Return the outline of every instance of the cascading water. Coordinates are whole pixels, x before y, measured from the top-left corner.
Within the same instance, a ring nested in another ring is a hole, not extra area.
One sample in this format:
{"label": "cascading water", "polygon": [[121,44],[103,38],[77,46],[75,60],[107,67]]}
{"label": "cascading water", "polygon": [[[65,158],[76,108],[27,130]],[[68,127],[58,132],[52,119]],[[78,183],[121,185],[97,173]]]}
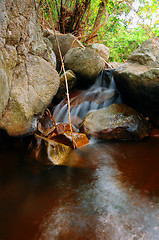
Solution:
{"label": "cascading water", "polygon": [[[107,107],[108,106],[113,103],[121,103],[121,100],[120,95],[116,88],[113,74],[114,70],[112,69],[104,69],[97,78],[95,82],[89,89],[81,91],[80,92],[77,96],[71,98],[70,102],[71,108],[71,115],[72,123],[77,127],[82,121],[85,116],[91,111],[96,110]],[[68,123],[69,122],[67,101],[65,98],[61,103],[57,105],[54,111],[53,116],[56,122],[64,122]]]}
{"label": "cascading water", "polygon": [[[159,176],[158,172],[159,166],[158,156],[159,138],[150,138],[144,141],[138,142],[96,142],[71,151],[68,157],[69,166],[55,166],[38,174],[31,174],[26,167],[27,157],[23,162],[24,154],[28,152],[27,144],[21,145],[21,139],[13,144],[9,143],[8,148],[2,148],[2,143],[0,146],[0,157],[1,161],[0,176],[0,239],[7,240],[107,240],[159,240]],[[114,82],[111,77],[112,71],[104,70],[91,88],[81,92],[77,97],[71,98],[72,115],[73,117],[73,108],[81,118],[90,110],[106,106],[114,102],[120,102],[120,97],[118,92],[115,88]],[[65,121],[66,114],[62,107],[67,108],[66,99],[55,109],[56,117],[56,121]],[[83,110],[83,106],[88,105],[87,110]]]}

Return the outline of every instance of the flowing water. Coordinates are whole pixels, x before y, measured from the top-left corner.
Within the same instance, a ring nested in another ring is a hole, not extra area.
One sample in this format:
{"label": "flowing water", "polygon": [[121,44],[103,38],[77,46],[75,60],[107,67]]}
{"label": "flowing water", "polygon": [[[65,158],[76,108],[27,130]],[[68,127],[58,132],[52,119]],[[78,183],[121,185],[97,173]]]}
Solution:
{"label": "flowing water", "polygon": [[93,143],[84,147],[79,150],[74,150],[69,157],[70,166],[57,166],[38,175],[33,175],[27,171],[24,162],[25,146],[16,146],[10,147],[9,151],[1,149],[0,154],[1,163],[0,174],[0,239],[3,240],[67,240],[120,240],[136,240],[140,239],[149,240],[159,240],[159,173],[159,139],[152,138],[141,142],[103,143]]}
{"label": "flowing water", "polygon": [[[95,110],[106,107],[113,103],[121,103],[121,100],[120,95],[116,88],[114,80],[113,71],[115,70],[111,69],[107,69],[102,71],[100,75],[97,78],[95,82],[89,89],[78,92],[77,91],[77,95],[72,94],[70,102],[71,108],[71,118],[74,125],[77,126],[79,124],[89,111]],[[53,118],[54,116],[56,122],[69,122],[68,111],[67,99],[64,99],[55,109],[53,114]]]}
{"label": "flowing water", "polygon": [[[6,148],[0,148],[0,158],[1,162],[0,175],[0,240],[159,240],[159,138],[152,138],[140,142],[92,142],[84,147],[72,151],[68,157],[67,166],[55,166],[52,168],[35,175],[30,172],[26,156],[28,143],[14,142]],[[81,91],[77,98],[75,95],[71,100],[72,108],[72,117],[77,114],[80,122],[88,111],[107,106],[113,102],[120,102],[120,97],[115,87],[111,76],[108,77],[109,83],[105,82],[105,78],[103,74],[94,85],[90,89]],[[55,110],[54,114],[57,121],[68,121],[68,117],[65,113],[65,107],[67,110],[67,105],[64,100]]]}

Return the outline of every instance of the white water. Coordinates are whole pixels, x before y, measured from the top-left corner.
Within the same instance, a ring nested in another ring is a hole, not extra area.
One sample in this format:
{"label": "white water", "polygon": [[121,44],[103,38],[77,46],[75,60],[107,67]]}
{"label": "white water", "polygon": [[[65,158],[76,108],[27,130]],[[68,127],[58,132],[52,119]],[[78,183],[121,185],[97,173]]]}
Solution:
{"label": "white water", "polygon": [[[77,126],[90,111],[95,110],[106,107],[113,103],[120,103],[121,101],[120,95],[116,88],[113,75],[113,70],[103,70],[99,76],[97,78],[95,82],[88,90],[84,90],[82,91],[75,97],[70,99],[71,111],[71,116],[72,120]],[[68,115],[68,108],[66,99],[64,99],[60,104],[56,106],[53,116],[54,117],[56,122],[69,122]]]}

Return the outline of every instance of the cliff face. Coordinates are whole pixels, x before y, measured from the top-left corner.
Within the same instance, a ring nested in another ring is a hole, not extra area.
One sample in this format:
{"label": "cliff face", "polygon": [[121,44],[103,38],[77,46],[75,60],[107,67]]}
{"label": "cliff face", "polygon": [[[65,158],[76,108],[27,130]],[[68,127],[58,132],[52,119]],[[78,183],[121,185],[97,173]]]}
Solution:
{"label": "cliff face", "polygon": [[41,29],[38,20],[38,1],[34,0],[1,0],[0,3],[0,127],[6,130],[12,136],[27,134],[34,130],[36,123],[36,119],[38,116],[48,105],[57,91],[59,86],[59,76],[55,69],[54,53],[52,51],[48,41],[42,37]]}

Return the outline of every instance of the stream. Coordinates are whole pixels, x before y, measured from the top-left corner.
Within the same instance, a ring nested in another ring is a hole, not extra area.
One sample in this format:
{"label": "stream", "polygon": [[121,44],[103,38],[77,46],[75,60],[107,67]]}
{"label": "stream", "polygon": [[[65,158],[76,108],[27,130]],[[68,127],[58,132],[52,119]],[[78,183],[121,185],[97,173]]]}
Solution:
{"label": "stream", "polygon": [[35,175],[28,170],[24,161],[24,155],[27,150],[25,145],[20,143],[12,144],[8,150],[2,148],[0,152],[1,165],[0,172],[0,240],[7,240],[88,240],[129,240],[133,239],[154,240],[159,240],[159,173],[159,138],[152,138],[139,142],[116,142],[110,143],[94,142],[80,149],[72,151],[69,157],[70,166],[56,166],[39,174]]}
{"label": "stream", "polygon": [[[0,240],[159,240],[159,137],[151,137],[140,142],[101,142],[93,140],[87,145],[79,149],[72,150],[67,159],[67,166],[56,166],[38,173],[32,173],[33,167],[29,162],[27,158],[27,154],[29,142],[20,139],[15,141],[15,138],[8,146],[2,147],[3,141],[0,145],[0,158],[1,162],[0,173]],[[75,123],[77,128],[85,115],[91,110],[95,110],[108,106],[114,102],[121,103],[120,93],[115,89],[114,81],[110,75],[111,71],[107,71],[105,75],[100,75],[95,84],[86,91],[81,91],[79,95],[71,99],[72,108],[71,111],[72,119],[75,115]],[[64,99],[55,109],[54,115],[56,122],[68,122],[67,105]]]}

